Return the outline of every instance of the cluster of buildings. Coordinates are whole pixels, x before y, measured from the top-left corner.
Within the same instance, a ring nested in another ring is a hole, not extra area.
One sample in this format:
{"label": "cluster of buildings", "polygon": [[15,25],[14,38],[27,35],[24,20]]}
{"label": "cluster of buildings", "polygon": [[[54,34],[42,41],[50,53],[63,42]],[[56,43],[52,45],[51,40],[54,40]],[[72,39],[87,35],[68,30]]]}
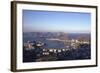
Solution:
{"label": "cluster of buildings", "polygon": [[51,48],[47,49],[43,49],[43,55],[49,55],[51,53],[57,54],[58,53],[65,52],[71,49],[66,48],[64,49],[61,49],[57,48],[59,49],[54,48],[50,49]]}
{"label": "cluster of buildings", "polygon": [[80,41],[72,39],[73,40],[66,40],[54,39],[50,39],[48,40],[56,41],[60,41],[64,43],[66,47],[67,48],[46,48],[42,46],[45,46],[45,43],[39,41],[37,42],[34,41],[34,42],[27,41],[29,42],[25,43],[24,44],[24,49],[27,50],[31,50],[34,49],[32,50],[38,49],[42,49],[42,55],[49,55],[51,53],[57,54],[58,53],[65,52],[72,49],[76,49],[79,48],[80,43],[81,44],[90,44],[90,42],[88,41]]}
{"label": "cluster of buildings", "polygon": [[44,46],[45,44],[39,41],[40,42],[37,42],[33,41],[35,42],[27,41],[27,43],[24,43],[24,49],[27,50],[31,50],[36,48],[37,46],[37,48],[40,47]]}

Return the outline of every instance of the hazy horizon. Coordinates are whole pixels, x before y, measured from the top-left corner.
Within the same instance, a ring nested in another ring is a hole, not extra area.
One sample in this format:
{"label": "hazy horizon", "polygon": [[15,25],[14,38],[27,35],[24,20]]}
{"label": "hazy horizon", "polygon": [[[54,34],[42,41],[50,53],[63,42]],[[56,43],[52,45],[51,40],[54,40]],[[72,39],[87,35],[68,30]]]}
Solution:
{"label": "hazy horizon", "polygon": [[91,31],[91,15],[90,13],[86,13],[72,12],[64,12],[48,11],[41,11],[27,10],[23,10],[23,32],[57,32],[72,33],[90,33]]}

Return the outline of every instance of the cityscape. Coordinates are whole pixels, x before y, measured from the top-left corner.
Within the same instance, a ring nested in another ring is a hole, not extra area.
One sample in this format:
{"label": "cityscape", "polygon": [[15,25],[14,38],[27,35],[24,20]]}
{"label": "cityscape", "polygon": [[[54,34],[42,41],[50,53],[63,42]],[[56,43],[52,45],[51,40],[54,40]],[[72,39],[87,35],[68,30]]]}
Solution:
{"label": "cityscape", "polygon": [[57,61],[66,60],[75,60],[86,59],[90,59],[91,57],[91,47],[90,34],[69,34],[60,32],[56,33],[58,32],[53,33],[55,32],[51,33],[53,32],[33,32],[29,33],[24,33],[24,37],[25,35],[24,40],[25,38],[24,43],[24,47],[23,45],[24,52],[23,50],[24,57],[23,61],[26,62],[32,62],[47,61],[55,61],[59,60]]}
{"label": "cityscape", "polygon": [[92,59],[91,58],[91,14],[89,13],[70,12],[52,11],[47,11],[23,10],[23,45],[23,61],[24,63],[29,62],[36,62],[53,61],[76,60]]}

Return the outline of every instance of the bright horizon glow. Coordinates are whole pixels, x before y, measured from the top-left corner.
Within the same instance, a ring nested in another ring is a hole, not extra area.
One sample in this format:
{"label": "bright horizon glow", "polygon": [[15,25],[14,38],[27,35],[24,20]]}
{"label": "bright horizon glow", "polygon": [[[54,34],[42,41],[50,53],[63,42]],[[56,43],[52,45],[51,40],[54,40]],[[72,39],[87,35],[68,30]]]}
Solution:
{"label": "bright horizon glow", "polygon": [[23,10],[23,32],[59,32],[74,33],[90,33],[91,31],[91,15],[90,13],[70,12],[64,12],[48,11],[44,11],[28,10]]}

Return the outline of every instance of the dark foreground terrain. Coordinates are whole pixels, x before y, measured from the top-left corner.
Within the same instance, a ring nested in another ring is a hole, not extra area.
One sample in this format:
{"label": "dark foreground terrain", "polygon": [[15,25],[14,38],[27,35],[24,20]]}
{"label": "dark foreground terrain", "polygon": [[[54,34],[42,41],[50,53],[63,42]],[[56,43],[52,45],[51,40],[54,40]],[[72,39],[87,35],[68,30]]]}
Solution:
{"label": "dark foreground terrain", "polygon": [[91,52],[90,45],[89,45],[83,44],[85,45],[80,45],[80,47],[76,49],[71,49],[67,51],[58,53],[49,52],[49,55],[43,55],[43,50],[38,48],[39,49],[27,50],[23,50],[23,62],[34,62],[47,61],[57,61],[70,60],[76,60],[89,59],[91,58]]}

